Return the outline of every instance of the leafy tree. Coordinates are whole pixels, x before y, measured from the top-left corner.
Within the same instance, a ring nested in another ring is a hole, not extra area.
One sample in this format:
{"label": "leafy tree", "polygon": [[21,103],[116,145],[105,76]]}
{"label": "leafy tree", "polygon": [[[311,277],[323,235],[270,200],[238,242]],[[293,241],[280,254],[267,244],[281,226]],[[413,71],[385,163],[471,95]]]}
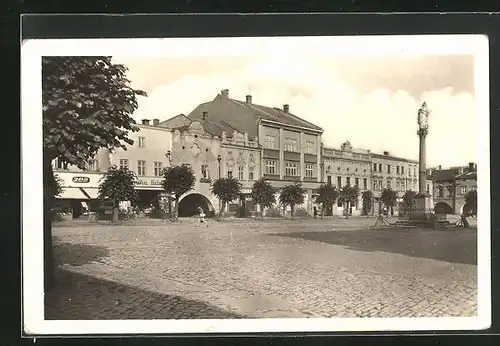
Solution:
{"label": "leafy tree", "polygon": [[416,192],[411,190],[407,190],[403,196],[403,200],[402,207],[404,212],[409,212],[413,209],[415,201],[415,198],[417,194]]}
{"label": "leafy tree", "polygon": [[391,189],[385,189],[383,190],[381,195],[381,199],[384,204],[389,210],[390,207],[391,215],[395,214],[394,213],[393,208],[396,203],[397,197],[396,192]]}
{"label": "leafy tree", "polygon": [[291,208],[291,218],[294,219],[294,213],[295,205],[301,205],[304,201],[304,191],[301,187],[301,184],[292,184],[286,186],[281,189],[281,193],[279,199],[280,203],[284,209],[288,206],[292,207]]}
{"label": "leafy tree", "polygon": [[271,208],[276,202],[275,191],[271,184],[263,178],[262,178],[254,182],[251,193],[251,197],[255,204],[260,206],[261,212],[261,218],[264,219],[264,213],[263,215],[264,208]]}
{"label": "leafy tree", "polygon": [[111,57],[83,56],[62,57],[61,56],[42,57],[42,99],[43,121],[43,164],[44,186],[44,246],[45,288],[49,289],[53,282],[52,231],[50,213],[54,200],[52,184],[53,180],[52,161],[57,158],[83,169],[86,161],[94,156],[100,148],[112,148],[121,147],[125,149],[124,143],[129,144],[134,143],[128,136],[129,132],[138,130],[131,115],[138,107],[137,95],[146,96],[143,91],[134,89],[129,86],[130,82],[126,77],[127,68],[122,65],[112,63]]}
{"label": "leafy tree", "polygon": [[182,195],[193,189],[195,182],[195,176],[194,172],[190,166],[186,165],[182,165],[180,166],[171,166],[164,169],[163,173],[163,177],[162,184],[163,190],[170,194],[173,194],[175,199],[175,205],[173,217],[174,221],[178,218],[179,206],[179,200]]}
{"label": "leafy tree", "polygon": [[241,183],[235,178],[231,177],[225,178],[224,177],[215,180],[211,186],[211,190],[212,194],[216,196],[221,202],[221,207],[219,211],[218,217],[220,218],[223,214],[227,203],[236,199],[240,196],[241,192]]}
{"label": "leafy tree", "polygon": [[339,193],[335,186],[330,183],[326,183],[328,184],[323,184],[319,187],[318,192],[319,193],[317,197],[316,198],[316,203],[320,204],[321,206],[321,218],[323,218],[325,209],[333,206],[333,205],[337,200]]}
{"label": "leafy tree", "polygon": [[60,196],[64,191],[63,185],[63,181],[57,174],[53,174],[53,180],[50,186],[51,186],[52,190],[52,194],[55,198],[56,197]]}
{"label": "leafy tree", "polygon": [[477,216],[477,191],[478,190],[475,189],[468,191],[465,197],[466,206],[469,209],[462,212],[467,213],[469,212]]}
{"label": "leafy tree", "polygon": [[369,215],[371,210],[372,210],[373,204],[373,200],[374,196],[372,192],[372,191],[367,190],[369,191],[364,191],[362,194],[362,204],[363,214],[368,216]]}
{"label": "leafy tree", "polygon": [[137,179],[135,173],[127,168],[118,168],[112,165],[100,180],[98,192],[99,194],[99,199],[102,201],[108,200],[113,202],[113,221],[114,223],[118,222],[119,214],[119,202],[124,201],[129,201],[133,203],[137,201],[138,195],[137,191],[133,188]]}
{"label": "leafy tree", "polygon": [[346,218],[348,218],[350,209],[351,206],[356,203],[357,200],[359,195],[359,188],[356,186],[345,185],[340,192],[339,197],[340,198],[342,202],[346,204]]}

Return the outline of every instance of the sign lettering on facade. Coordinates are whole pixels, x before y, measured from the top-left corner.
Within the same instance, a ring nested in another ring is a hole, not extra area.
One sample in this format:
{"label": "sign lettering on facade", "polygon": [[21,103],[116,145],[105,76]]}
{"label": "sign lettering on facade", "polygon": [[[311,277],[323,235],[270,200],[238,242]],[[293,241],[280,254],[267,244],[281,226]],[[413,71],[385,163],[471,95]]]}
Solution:
{"label": "sign lettering on facade", "polygon": [[88,177],[80,176],[76,176],[72,178],[72,182],[77,183],[88,183],[90,182],[90,178]]}
{"label": "sign lettering on facade", "polygon": [[135,185],[144,186],[149,186],[147,185],[154,186],[161,186],[162,184],[162,180],[159,180],[153,179],[151,180],[138,180]]}

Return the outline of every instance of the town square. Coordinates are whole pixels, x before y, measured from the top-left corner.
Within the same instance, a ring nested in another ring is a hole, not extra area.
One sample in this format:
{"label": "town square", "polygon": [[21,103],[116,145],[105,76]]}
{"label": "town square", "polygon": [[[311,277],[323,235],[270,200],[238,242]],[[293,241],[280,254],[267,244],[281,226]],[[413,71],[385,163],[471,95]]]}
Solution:
{"label": "town square", "polygon": [[[473,53],[395,53],[375,55],[342,52],[307,38],[261,41],[250,38],[240,41],[212,40],[214,47],[236,50],[223,58],[213,49],[198,55],[175,49],[167,55],[130,55],[42,56],[43,185],[43,225],[40,266],[43,270],[43,316],[46,321],[80,320],[203,320],[379,318],[474,318],[485,313],[480,264],[486,254],[478,239],[485,240],[484,203],[478,200],[483,168],[476,141],[477,111],[475,88],[476,59]],[[302,51],[285,60],[275,55],[274,46]]]}

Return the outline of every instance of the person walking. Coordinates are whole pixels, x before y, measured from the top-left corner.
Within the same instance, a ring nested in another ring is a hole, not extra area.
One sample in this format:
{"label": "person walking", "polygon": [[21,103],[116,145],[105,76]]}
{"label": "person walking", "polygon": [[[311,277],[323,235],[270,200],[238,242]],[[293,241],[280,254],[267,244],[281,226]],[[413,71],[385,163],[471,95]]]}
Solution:
{"label": "person walking", "polygon": [[202,208],[200,207],[198,207],[198,211],[200,223],[201,224],[199,225],[204,224],[207,226],[208,226],[208,224],[205,220],[205,214]]}
{"label": "person walking", "polygon": [[314,219],[318,218],[317,217],[318,211],[316,206],[313,207],[313,211]]}

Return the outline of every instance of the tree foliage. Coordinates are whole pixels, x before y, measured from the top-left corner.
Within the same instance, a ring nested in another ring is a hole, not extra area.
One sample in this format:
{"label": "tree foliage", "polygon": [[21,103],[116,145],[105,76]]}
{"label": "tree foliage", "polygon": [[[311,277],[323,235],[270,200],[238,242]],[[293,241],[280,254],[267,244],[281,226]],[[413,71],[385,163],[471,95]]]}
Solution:
{"label": "tree foliage", "polygon": [[180,166],[171,166],[164,169],[163,174],[162,186],[164,190],[169,193],[174,195],[176,199],[180,198],[184,194],[192,190],[195,184],[195,176],[194,172],[190,166],[186,165],[182,165]]}
{"label": "tree foliage", "polygon": [[316,198],[316,203],[320,204],[321,206],[321,216],[323,216],[324,212],[325,209],[333,206],[336,202],[339,196],[339,192],[336,188],[335,186],[330,183],[326,183],[321,185],[318,190],[318,195]]}
{"label": "tree foliage", "polygon": [[263,178],[262,178],[254,182],[251,193],[251,197],[255,204],[259,205],[261,210],[261,216],[263,219],[263,214],[264,208],[271,208],[276,202],[275,191],[271,184]]}
{"label": "tree foliage", "polygon": [[465,197],[466,207],[467,205],[468,210],[464,210],[464,213],[472,213],[472,215],[477,215],[477,191],[478,190],[475,189],[468,191]]}
{"label": "tree foliage", "polygon": [[403,196],[402,198],[403,200],[402,207],[404,212],[408,212],[412,210],[414,208],[415,202],[415,198],[417,194],[416,192],[411,190],[407,190]]}
{"label": "tree foliage", "polygon": [[373,204],[373,200],[374,196],[372,192],[373,191],[367,190],[369,191],[364,191],[362,194],[362,204],[363,214],[365,215],[369,215],[371,210],[372,210]]}
{"label": "tree foliage", "polygon": [[113,202],[113,221],[118,222],[118,209],[120,201],[129,201],[133,203],[137,202],[138,194],[134,187],[135,183],[137,180],[135,173],[127,168],[118,168],[112,165],[99,181],[98,195],[100,200],[109,200]]}
{"label": "tree foliage", "polygon": [[57,174],[53,174],[52,177],[53,177],[51,182],[49,183],[49,187],[52,191],[52,193],[53,197],[57,197],[61,195],[64,191],[63,185],[63,181]]}
{"label": "tree foliage", "polygon": [[397,197],[397,196],[396,192],[391,189],[385,189],[383,190],[381,195],[381,199],[383,203],[387,208],[391,210],[391,214],[393,214],[393,209],[396,203]]}
{"label": "tree foliage", "polygon": [[219,216],[221,216],[224,209],[227,203],[236,199],[240,196],[241,192],[241,183],[235,178],[231,177],[225,178],[224,177],[215,180],[211,186],[211,190],[212,194],[216,196],[221,202],[222,206],[219,211]]}
{"label": "tree foliage", "polygon": [[186,165],[182,165],[180,166],[172,166],[168,167],[163,170],[163,175],[162,186],[164,191],[170,194],[173,194],[175,199],[175,208],[173,218],[177,219],[178,215],[179,205],[179,198],[186,193],[193,189],[195,184],[195,175],[193,170],[190,166]]}
{"label": "tree foliage", "polygon": [[304,189],[302,189],[301,184],[293,184],[285,186],[281,190],[279,200],[281,205],[285,208],[290,205],[291,209],[291,217],[294,218],[294,211],[295,205],[301,205],[304,201]]}
{"label": "tree foliage", "polygon": [[131,144],[134,142],[128,137],[129,132],[138,130],[131,115],[138,107],[137,95],[146,96],[143,91],[134,89],[129,86],[130,82],[126,77],[127,68],[119,64],[112,64],[111,57],[81,56],[74,56],[64,57],[53,56],[42,58],[42,95],[44,150],[45,159],[49,162],[56,158],[60,158],[69,163],[84,169],[86,161],[95,155],[101,147],[113,148],[120,147],[126,149],[124,143]]}
{"label": "tree foliage", "polygon": [[356,186],[345,185],[340,192],[339,196],[340,200],[344,203],[346,203],[346,217],[348,217],[350,209],[350,205],[351,206],[356,203],[357,200],[359,196],[359,188]]}

